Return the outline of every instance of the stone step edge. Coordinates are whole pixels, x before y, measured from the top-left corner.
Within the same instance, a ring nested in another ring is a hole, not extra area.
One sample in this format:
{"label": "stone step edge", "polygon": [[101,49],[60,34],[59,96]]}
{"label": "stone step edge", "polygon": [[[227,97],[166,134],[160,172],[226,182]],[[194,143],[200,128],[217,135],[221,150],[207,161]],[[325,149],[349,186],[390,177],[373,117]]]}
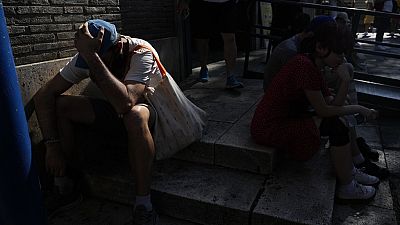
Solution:
{"label": "stone step edge", "polygon": [[[271,174],[280,159],[279,156],[274,148],[268,148],[268,151],[260,151],[252,147],[243,147],[227,144],[222,144],[217,141],[213,143],[204,142],[200,141],[180,151],[172,157],[173,159],[196,163],[209,164],[207,165],[219,166],[232,169],[236,169],[242,171],[266,175]],[[265,158],[267,157],[271,159],[268,165],[272,165],[270,169],[264,169],[265,165],[259,165],[265,162],[258,162],[261,158]],[[248,162],[247,164],[242,161],[241,163],[232,161],[229,163],[225,162],[229,158],[235,158],[236,155],[238,159],[248,159],[245,161],[249,161],[253,160],[255,162]],[[225,157],[225,158],[221,156],[222,152],[227,152],[227,149],[229,149],[229,157]],[[217,153],[218,151],[218,158],[216,158]],[[208,157],[212,154],[212,158]],[[226,160],[221,160],[222,157]]]}
{"label": "stone step edge", "polygon": [[[172,205],[177,204],[188,206],[189,205],[197,205],[202,211],[206,211],[212,208],[222,215],[228,214],[231,215],[236,215],[241,219],[237,219],[243,224],[248,224],[243,221],[252,221],[252,217],[255,215],[257,220],[260,221],[260,216],[263,217],[263,221],[276,221],[283,222],[286,224],[304,224],[294,219],[280,218],[275,215],[266,215],[254,214],[254,210],[258,204],[261,195],[266,191],[265,186],[268,179],[263,176],[252,174],[248,175],[253,176],[264,177],[257,191],[255,191],[255,196],[248,211],[239,210],[226,207],[222,207],[216,204],[211,204],[207,202],[180,196],[152,188],[152,194],[154,203],[159,206]],[[126,204],[132,205],[134,201],[133,190],[134,184],[133,180],[127,181],[120,178],[117,178],[95,174],[91,171],[85,175],[91,183],[91,194],[96,197],[102,198]],[[165,207],[169,210],[160,210],[160,213],[168,215],[177,218],[203,224],[207,224],[209,223],[204,223],[198,218],[190,218],[186,215],[179,215],[184,211],[172,207]],[[110,190],[106,190],[97,188],[98,184],[106,185]],[[211,167],[216,170],[228,170],[225,168]],[[123,189],[128,190],[130,190],[130,194],[123,193]],[[240,171],[235,171],[240,174],[248,174],[248,173]],[[220,220],[220,218],[214,218],[215,222]],[[330,216],[328,219],[332,217],[333,209]],[[233,224],[232,220],[229,225]],[[118,186],[114,184],[118,182]],[[186,202],[182,204],[182,200]],[[111,180],[111,186],[109,184]],[[188,209],[186,206],[184,209]],[[334,190],[332,194],[334,195]]]}

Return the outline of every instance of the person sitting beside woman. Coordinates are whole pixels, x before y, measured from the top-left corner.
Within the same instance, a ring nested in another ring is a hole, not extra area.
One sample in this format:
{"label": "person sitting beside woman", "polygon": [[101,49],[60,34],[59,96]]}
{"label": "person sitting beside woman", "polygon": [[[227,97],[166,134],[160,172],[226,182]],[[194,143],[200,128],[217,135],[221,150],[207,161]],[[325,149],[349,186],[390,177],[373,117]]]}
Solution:
{"label": "person sitting beside woman", "polygon": [[[251,125],[251,134],[256,143],[274,147],[283,152],[291,158],[298,160],[309,160],[320,148],[320,136],[329,136],[331,157],[334,165],[338,183],[336,196],[338,200],[355,202],[371,200],[377,192],[373,186],[379,184],[379,178],[364,173],[354,167],[352,160],[351,147],[349,132],[341,116],[359,113],[369,120],[376,119],[377,111],[358,105],[348,105],[340,106],[333,103],[345,97],[348,91],[338,92],[335,97],[331,96],[321,72],[327,66],[334,70],[338,70],[342,80],[350,80],[351,76],[346,66],[343,66],[345,53],[353,48],[353,41],[345,35],[346,30],[341,28],[333,21],[320,26],[315,30],[313,35],[302,40],[300,49],[302,53],[297,55],[288,61],[274,77],[268,87],[254,114]],[[310,112],[310,107],[314,109],[316,113]]]}
{"label": "person sitting beside woman", "polygon": [[[268,86],[274,77],[289,60],[300,52],[301,44],[303,40],[312,36],[316,30],[328,23],[335,23],[335,20],[329,16],[317,16],[304,28],[303,32],[299,33],[288,39],[282,42],[277,46],[275,48],[269,59],[265,69],[264,78],[264,92],[268,91]],[[378,177],[380,179],[386,179],[389,175],[389,171],[385,168],[371,162],[372,161],[379,161],[379,152],[371,148],[362,137],[358,137],[355,128],[356,124],[363,122],[362,116],[349,115],[345,117],[350,131],[350,140],[352,152],[353,162],[357,168],[363,169],[364,172],[370,175]],[[334,70],[327,66],[321,72],[324,79],[328,87],[335,94],[341,93],[342,98],[336,98],[333,104],[338,105],[351,104],[355,105],[358,104],[357,93],[355,87],[355,83],[353,79],[347,80],[342,80],[340,75],[341,71],[350,74],[350,77],[354,77],[354,70],[352,64],[344,61],[340,66]],[[340,28],[343,35],[346,35],[351,41],[352,37],[350,28],[347,26],[342,26],[336,22]],[[349,46],[349,53],[353,46]],[[348,70],[344,70],[346,66]],[[345,94],[347,91],[347,97]]]}

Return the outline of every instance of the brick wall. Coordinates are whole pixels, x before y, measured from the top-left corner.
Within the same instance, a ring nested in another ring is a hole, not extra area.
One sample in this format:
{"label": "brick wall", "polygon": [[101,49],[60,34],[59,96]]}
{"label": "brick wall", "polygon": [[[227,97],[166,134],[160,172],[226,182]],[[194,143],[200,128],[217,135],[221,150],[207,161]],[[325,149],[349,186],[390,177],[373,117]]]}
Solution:
{"label": "brick wall", "polygon": [[174,9],[174,4],[175,0],[158,0],[154,1],[144,0],[3,0],[4,9],[14,55],[16,65],[25,64],[73,56],[76,52],[73,41],[75,31],[81,23],[89,19],[103,19],[112,22],[118,27],[120,32],[134,36],[144,38],[158,38],[175,36]]}
{"label": "brick wall", "polygon": [[121,14],[123,19],[122,21],[125,34],[141,38],[148,39],[155,39],[167,37],[176,36],[175,17],[175,8],[174,4],[177,0],[138,0],[134,1],[130,0],[120,0],[121,6]]}

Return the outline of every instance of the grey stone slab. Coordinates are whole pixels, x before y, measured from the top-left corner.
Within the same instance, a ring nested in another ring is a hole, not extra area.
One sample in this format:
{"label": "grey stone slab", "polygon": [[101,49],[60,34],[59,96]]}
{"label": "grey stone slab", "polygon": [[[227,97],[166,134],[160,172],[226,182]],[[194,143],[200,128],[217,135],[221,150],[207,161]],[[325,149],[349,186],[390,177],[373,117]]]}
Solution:
{"label": "grey stone slab", "polygon": [[393,199],[393,203],[395,208],[396,217],[399,222],[400,220],[400,178],[397,176],[392,176],[390,180],[391,187]]}
{"label": "grey stone slab", "polygon": [[400,176],[400,150],[395,150],[385,149],[385,154],[387,165],[388,168],[390,173],[394,175]]}
{"label": "grey stone slab", "polygon": [[[166,160],[164,161],[158,161],[155,166],[152,185],[152,197],[154,205],[160,213],[174,217],[203,224],[220,224],[239,225],[246,224],[249,216],[251,206],[262,186],[264,180],[263,176],[211,166],[203,165],[197,165],[176,160]],[[88,172],[87,178],[91,191],[95,197],[103,198],[125,204],[132,204],[134,201],[134,190],[135,192],[134,180],[129,171],[128,166],[115,164],[115,166],[100,166]]]}
{"label": "grey stone slab", "polygon": [[391,193],[390,185],[388,180],[383,180],[379,185],[379,186],[376,191],[376,195],[373,201],[370,202],[369,205],[387,209],[392,210],[393,210],[393,201]]}
{"label": "grey stone slab", "polygon": [[208,121],[204,134],[200,141],[193,144],[177,153],[174,157],[175,158],[183,160],[197,162],[201,163],[214,164],[214,145],[217,140],[233,125],[232,123],[220,122]]}
{"label": "grey stone slab", "polygon": [[161,213],[169,215],[178,218],[204,224],[219,224],[240,225],[247,224],[251,206],[255,200],[264,180],[263,176],[236,171],[232,171],[227,169],[208,166],[203,166],[184,164],[175,164],[172,166],[168,165],[167,168],[158,168],[159,175],[155,177],[152,187],[152,194],[155,204]]}
{"label": "grey stone slab", "polygon": [[390,210],[372,206],[360,205],[335,205],[334,212],[333,221],[333,225],[392,225],[396,225],[396,219],[395,215],[394,210]]}
{"label": "grey stone slab", "polygon": [[159,225],[197,225],[197,224],[187,221],[178,219],[171,217],[163,215],[160,215],[160,218]]}
{"label": "grey stone slab", "polygon": [[278,224],[331,224],[332,215],[333,209],[336,180],[332,175],[332,166],[328,156],[328,151],[322,150],[310,160],[304,163],[287,161],[278,167],[276,177],[272,177],[272,179],[267,181],[265,189],[258,202],[253,212],[252,221],[251,225]]}
{"label": "grey stone slab", "polygon": [[61,211],[49,219],[49,225],[95,225],[122,225],[131,224],[132,218],[132,208],[129,206],[119,204],[104,200],[96,199],[85,199],[82,203],[70,209]]}
{"label": "grey stone slab", "polygon": [[246,113],[238,122],[233,125],[231,129],[227,132],[216,142],[215,149],[215,164],[221,166],[265,174],[271,173],[276,163],[277,159],[276,150],[273,148],[256,144],[252,139],[250,132],[250,124],[254,113],[255,107],[254,107]]}
{"label": "grey stone slab", "polygon": [[127,161],[125,162],[115,161],[111,161],[103,164],[93,164],[85,170],[85,180],[88,186],[88,191],[92,196],[109,200],[125,204],[133,204],[135,199],[135,183],[133,174],[131,172]]}
{"label": "grey stone slab", "polygon": [[245,89],[229,90],[224,89],[225,86],[224,81],[225,78],[217,77],[215,81],[211,80],[206,83],[200,83],[196,84],[190,89],[184,92],[186,96],[190,99],[198,106],[207,112],[209,116],[209,120],[234,123],[256,103],[261,97],[263,93],[262,88],[262,84],[260,81],[252,80],[244,80]]}
{"label": "grey stone slab", "polygon": [[400,126],[396,127],[382,126],[380,128],[382,135],[383,142],[383,146],[386,148],[400,148]]}
{"label": "grey stone slab", "polygon": [[40,88],[44,84],[50,79],[56,75],[59,71],[69,60],[69,58],[61,59],[44,62],[24,65],[22,66],[17,66],[16,69],[18,76],[23,102],[25,105]]}
{"label": "grey stone slab", "polygon": [[370,146],[376,148],[381,148],[381,142],[380,137],[378,132],[379,132],[376,126],[360,125],[361,126],[356,126],[356,132],[358,137],[363,137]]}
{"label": "grey stone slab", "polygon": [[[132,206],[128,205],[120,204],[113,202],[101,199],[89,198],[85,198],[83,202],[76,206],[68,210],[64,210],[58,213],[49,219],[49,225],[132,225]],[[194,225],[196,224],[187,221],[181,220],[167,216],[163,215],[159,215],[159,225]]]}
{"label": "grey stone slab", "polygon": [[381,130],[383,146],[386,148],[400,148],[400,118],[398,117],[385,117],[379,119],[380,129]]}
{"label": "grey stone slab", "polygon": [[379,122],[380,126],[395,127],[400,127],[400,118],[398,117],[381,117],[383,118],[379,118]]}

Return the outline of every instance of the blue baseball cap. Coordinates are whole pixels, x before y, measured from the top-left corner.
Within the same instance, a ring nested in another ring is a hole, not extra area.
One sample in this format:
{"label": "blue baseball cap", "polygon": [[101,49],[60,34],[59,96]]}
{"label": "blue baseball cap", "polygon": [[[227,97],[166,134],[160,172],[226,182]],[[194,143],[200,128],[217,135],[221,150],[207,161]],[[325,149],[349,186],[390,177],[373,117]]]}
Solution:
{"label": "blue baseball cap", "polygon": [[[98,34],[102,26],[105,30],[105,32],[103,38],[101,47],[98,53],[101,55],[103,54],[111,47],[117,42],[117,38],[118,34],[115,25],[112,24],[103,20],[97,19],[93,20],[89,20],[88,23],[88,29],[90,33],[93,37],[97,37]],[[75,66],[80,68],[87,69],[89,68],[86,62],[83,58],[83,57],[78,54],[78,58],[77,58]]]}
{"label": "blue baseball cap", "polygon": [[336,23],[336,22],[333,17],[329,16],[321,15],[323,16],[318,16],[313,19],[305,30],[307,32],[314,32],[317,28],[323,24],[328,23]]}

